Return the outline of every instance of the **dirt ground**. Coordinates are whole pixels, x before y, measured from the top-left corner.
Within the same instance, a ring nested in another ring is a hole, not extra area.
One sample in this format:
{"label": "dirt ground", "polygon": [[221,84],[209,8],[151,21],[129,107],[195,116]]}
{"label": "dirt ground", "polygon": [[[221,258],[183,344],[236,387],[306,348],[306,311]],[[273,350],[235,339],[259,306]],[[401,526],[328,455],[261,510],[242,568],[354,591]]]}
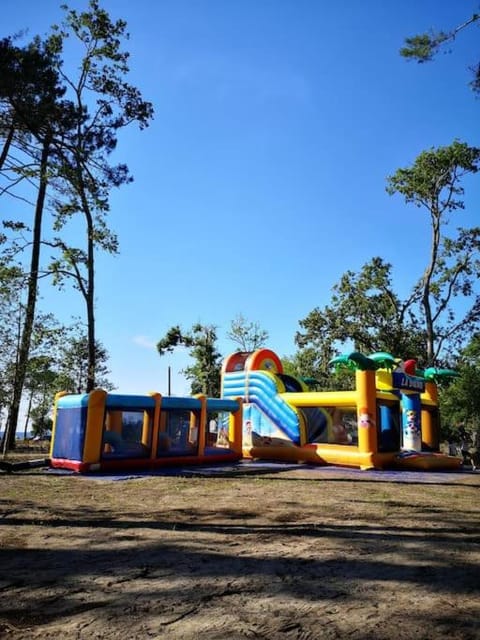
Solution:
{"label": "dirt ground", "polygon": [[120,479],[57,475],[39,470],[0,475],[0,637],[11,639],[148,639],[210,640],[265,639],[301,640],[339,638],[359,640],[480,639],[480,473],[395,473],[301,468],[199,476],[136,476]]}

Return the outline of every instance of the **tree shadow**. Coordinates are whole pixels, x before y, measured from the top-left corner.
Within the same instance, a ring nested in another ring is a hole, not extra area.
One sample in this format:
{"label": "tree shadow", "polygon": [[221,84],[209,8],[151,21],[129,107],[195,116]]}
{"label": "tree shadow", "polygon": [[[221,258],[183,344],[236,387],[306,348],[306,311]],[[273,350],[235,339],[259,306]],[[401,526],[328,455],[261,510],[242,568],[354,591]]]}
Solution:
{"label": "tree shadow", "polygon": [[[292,500],[280,502],[278,511],[262,512],[262,504],[220,507],[214,501],[217,483],[213,480],[211,503],[205,507],[158,508],[145,515],[140,504],[112,509],[98,504],[66,507],[40,506],[33,500],[20,503],[2,500],[0,564],[2,568],[0,618],[19,627],[46,625],[95,609],[95,616],[108,622],[115,618],[119,624],[128,616],[158,616],[163,620],[176,620],[213,606],[216,600],[230,602],[236,617],[257,597],[287,600],[330,616],[333,601],[341,608],[369,606],[381,590],[390,591],[392,582],[412,592],[412,610],[420,623],[422,615],[415,611],[415,601],[427,592],[444,602],[461,596],[467,602],[478,596],[480,563],[478,517],[475,511],[450,513],[444,506],[432,506],[409,515],[409,522],[402,522],[397,513],[406,505],[399,500],[353,499],[372,506],[370,518],[366,507],[350,521],[344,514],[333,520],[333,510],[326,515],[310,504],[306,513],[298,489],[292,489]],[[452,616],[442,609],[422,621],[445,631],[446,638],[453,629],[459,638],[477,638],[471,612],[465,609]],[[382,640],[396,636],[393,629],[383,632],[370,629],[365,638]],[[278,636],[262,635],[260,624],[257,637],[290,637],[280,630],[288,612],[278,616]],[[45,544],[33,546],[28,537],[33,530]],[[375,512],[376,506],[385,508],[386,516]]]}

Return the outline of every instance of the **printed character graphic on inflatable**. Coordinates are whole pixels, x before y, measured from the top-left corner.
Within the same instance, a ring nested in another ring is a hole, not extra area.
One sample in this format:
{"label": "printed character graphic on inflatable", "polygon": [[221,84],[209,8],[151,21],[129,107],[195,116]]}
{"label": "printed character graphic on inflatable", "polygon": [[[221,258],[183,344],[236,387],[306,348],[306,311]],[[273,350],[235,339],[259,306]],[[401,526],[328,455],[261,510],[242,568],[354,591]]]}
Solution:
{"label": "printed character graphic on inflatable", "polygon": [[359,413],[359,419],[358,424],[359,428],[364,429],[370,428],[375,426],[375,425],[370,414],[368,413],[368,409],[365,407],[361,407]]}
{"label": "printed character graphic on inflatable", "polygon": [[403,445],[404,449],[409,449],[417,451],[421,451],[421,430],[417,411],[410,409],[405,409],[404,412],[405,416],[403,424]]}

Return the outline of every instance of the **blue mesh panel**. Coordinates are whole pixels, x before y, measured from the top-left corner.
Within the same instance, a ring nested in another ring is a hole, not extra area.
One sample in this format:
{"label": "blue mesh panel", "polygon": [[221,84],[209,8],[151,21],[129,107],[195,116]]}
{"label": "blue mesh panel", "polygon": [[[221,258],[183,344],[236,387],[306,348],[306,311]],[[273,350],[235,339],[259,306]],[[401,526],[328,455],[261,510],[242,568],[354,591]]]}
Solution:
{"label": "blue mesh panel", "polygon": [[78,461],[82,461],[85,436],[85,431],[87,416],[87,407],[79,407],[77,408],[58,408],[57,413],[54,444],[53,449],[53,458],[60,458]]}

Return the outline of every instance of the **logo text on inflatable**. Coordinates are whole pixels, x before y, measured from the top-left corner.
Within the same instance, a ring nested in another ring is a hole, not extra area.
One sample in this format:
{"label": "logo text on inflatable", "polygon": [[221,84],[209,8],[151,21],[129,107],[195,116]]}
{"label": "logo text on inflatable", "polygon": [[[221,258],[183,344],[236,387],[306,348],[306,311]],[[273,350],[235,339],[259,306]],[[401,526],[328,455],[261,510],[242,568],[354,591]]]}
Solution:
{"label": "logo text on inflatable", "polygon": [[413,390],[421,392],[425,391],[425,383],[423,379],[417,377],[413,377],[401,372],[393,372],[393,387],[401,389]]}

